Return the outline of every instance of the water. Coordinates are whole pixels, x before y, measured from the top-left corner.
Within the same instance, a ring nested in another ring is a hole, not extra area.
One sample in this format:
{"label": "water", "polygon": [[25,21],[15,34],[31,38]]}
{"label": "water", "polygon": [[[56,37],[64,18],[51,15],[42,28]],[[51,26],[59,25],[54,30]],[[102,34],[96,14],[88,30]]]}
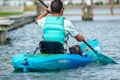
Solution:
{"label": "water", "polygon": [[[40,27],[38,26],[34,23],[29,23],[31,24],[27,24],[24,26],[15,30],[9,31],[8,33],[8,37],[10,37],[12,39],[10,44],[4,45],[0,45],[0,80],[89,80],[120,80],[120,72],[119,74],[120,68],[120,64],[110,64],[103,66],[98,66],[94,64],[88,65],[84,67],[80,67],[77,69],[64,70],[52,71],[31,72],[27,73],[23,73],[21,72],[17,73],[13,72],[14,70],[13,66],[12,68],[11,60],[16,54],[23,53],[31,51],[34,51],[35,49],[38,45],[40,40],[42,40],[42,35]],[[74,20],[72,21],[76,28],[80,34],[84,35],[86,39],[98,39],[101,43],[103,50],[103,54],[104,54],[110,57],[119,63],[120,63],[120,31],[119,33],[120,27],[120,20],[116,20],[111,21],[107,20],[103,21],[87,21],[87,22],[76,20]],[[77,44],[79,43],[74,39],[70,38],[70,45]]]}

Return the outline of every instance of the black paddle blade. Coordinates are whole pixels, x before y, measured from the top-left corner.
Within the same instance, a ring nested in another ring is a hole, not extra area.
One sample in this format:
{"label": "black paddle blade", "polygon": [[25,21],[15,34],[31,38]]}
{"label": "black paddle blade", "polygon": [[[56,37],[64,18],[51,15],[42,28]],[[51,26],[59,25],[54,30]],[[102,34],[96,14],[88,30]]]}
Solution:
{"label": "black paddle blade", "polygon": [[105,65],[109,63],[112,63],[117,64],[117,62],[116,62],[112,59],[102,54],[98,53],[96,54],[98,58],[98,62],[103,65]]}

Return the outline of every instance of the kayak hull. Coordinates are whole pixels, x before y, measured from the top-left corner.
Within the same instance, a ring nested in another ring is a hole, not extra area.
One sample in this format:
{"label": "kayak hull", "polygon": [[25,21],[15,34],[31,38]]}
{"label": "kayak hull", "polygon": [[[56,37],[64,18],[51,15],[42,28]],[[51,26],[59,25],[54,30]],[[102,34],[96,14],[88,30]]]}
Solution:
{"label": "kayak hull", "polygon": [[[30,53],[18,54],[12,58],[12,64],[15,70],[18,70],[26,72],[31,71],[47,70],[65,69],[69,69],[78,68],[78,67],[87,65],[89,63],[97,61],[97,57],[95,53],[91,50],[89,50],[87,51],[82,53],[82,55],[76,54],[66,54],[68,53],[62,54],[44,54],[38,53],[34,54]],[[101,51],[100,42],[99,44],[98,40],[94,40],[93,42],[93,40],[88,43],[92,43],[93,48],[98,49],[96,50]],[[82,48],[82,50],[84,50],[86,45],[84,43],[80,45]]]}

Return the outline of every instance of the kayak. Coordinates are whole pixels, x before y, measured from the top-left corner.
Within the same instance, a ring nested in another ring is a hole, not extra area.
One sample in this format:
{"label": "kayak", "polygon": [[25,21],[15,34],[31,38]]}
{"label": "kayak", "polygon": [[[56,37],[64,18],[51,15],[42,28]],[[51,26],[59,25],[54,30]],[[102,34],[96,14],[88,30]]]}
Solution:
{"label": "kayak", "polygon": [[[34,54],[29,52],[30,53],[24,53],[20,54],[22,53],[15,55],[12,59],[12,64],[15,70],[17,71],[21,71],[25,72],[34,71],[49,70],[67,69],[72,69],[77,68],[81,66],[84,66],[90,63],[98,61],[97,60],[97,56],[94,51],[90,50],[92,49],[86,50],[88,47],[85,43],[82,42],[80,45],[81,48],[83,52],[82,55],[76,54],[65,53],[63,54],[43,54],[39,52]],[[87,41],[94,49],[100,53],[101,53],[102,49],[101,51],[101,46],[99,41],[96,39],[92,40],[89,40]]]}

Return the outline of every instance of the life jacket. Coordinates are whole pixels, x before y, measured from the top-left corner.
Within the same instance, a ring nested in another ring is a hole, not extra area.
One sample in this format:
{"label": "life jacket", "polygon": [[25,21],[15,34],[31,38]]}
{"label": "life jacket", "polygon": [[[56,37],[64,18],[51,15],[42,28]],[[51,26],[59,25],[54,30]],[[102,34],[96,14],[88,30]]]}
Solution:
{"label": "life jacket", "polygon": [[64,23],[64,17],[60,16],[47,16],[46,19],[45,24],[43,28],[43,39],[49,41],[56,41],[61,42],[64,46],[65,41],[64,40],[65,36]]}

